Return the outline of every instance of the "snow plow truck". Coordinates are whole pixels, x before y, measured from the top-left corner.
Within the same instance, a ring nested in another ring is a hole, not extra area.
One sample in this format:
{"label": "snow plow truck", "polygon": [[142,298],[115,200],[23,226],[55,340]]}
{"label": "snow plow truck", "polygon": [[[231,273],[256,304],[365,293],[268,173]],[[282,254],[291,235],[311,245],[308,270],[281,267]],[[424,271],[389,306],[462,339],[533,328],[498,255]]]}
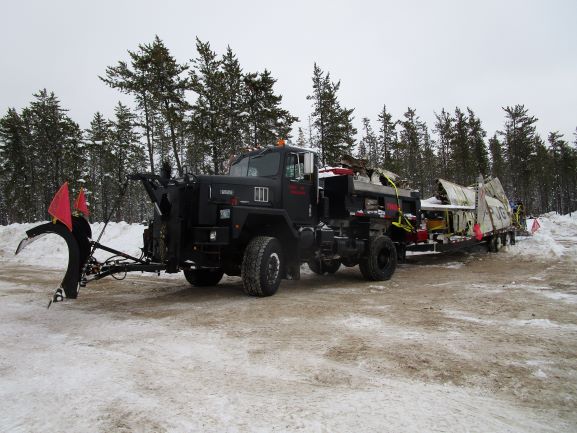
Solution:
{"label": "snow plow truck", "polygon": [[[490,241],[509,233],[510,215],[496,231],[493,226],[473,229],[479,224],[474,201],[459,205],[464,209],[443,208],[442,201],[426,212],[443,212],[446,223],[443,229],[428,228],[424,219],[419,191],[399,188],[387,175],[360,176],[350,168],[319,169],[318,155],[311,150],[286,145],[281,140],[278,145],[247,151],[232,161],[228,175],[186,175],[174,178],[142,173],[130,177],[142,183],[153,205],[154,215],[144,230],[141,257],[134,257],[93,241],[90,226],[83,217],[72,216],[70,228],[59,221],[46,223],[27,231],[27,237],[19,244],[16,254],[43,234],[54,233],[65,239],[69,252],[69,261],[65,276],[53,297],[54,301],[78,297],[80,287],[107,276],[132,272],[176,273],[181,271],[192,286],[213,286],[218,284],[224,274],[241,277],[244,291],[249,295],[261,297],[274,295],[283,279],[299,279],[301,263],[307,263],[316,274],[333,274],[342,266],[358,266],[362,277],[371,281],[387,280],[394,274],[398,259],[403,260],[408,248],[434,248],[455,243],[456,227],[461,227],[459,239],[473,239],[474,235],[484,230],[480,241]],[[93,257],[96,250],[105,250],[114,256],[101,263]],[[458,212],[468,214],[464,226]],[[481,195],[487,189],[481,184]]]}

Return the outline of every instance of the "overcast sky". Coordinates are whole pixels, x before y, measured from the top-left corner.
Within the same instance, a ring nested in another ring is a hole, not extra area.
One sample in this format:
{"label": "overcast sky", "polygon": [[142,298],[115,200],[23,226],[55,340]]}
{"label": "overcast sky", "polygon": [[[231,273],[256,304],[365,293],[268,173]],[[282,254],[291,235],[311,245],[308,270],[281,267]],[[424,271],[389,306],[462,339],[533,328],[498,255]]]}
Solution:
{"label": "overcast sky", "polygon": [[434,111],[471,107],[480,118],[489,136],[504,125],[503,106],[523,103],[538,120],[538,131],[545,139],[548,132],[558,130],[573,143],[577,117],[577,1],[458,0],[452,1],[329,1],[299,0],[283,1],[110,1],[4,0],[0,22],[0,114],[4,115],[8,107],[23,108],[33,99],[32,94],[43,88],[55,92],[73,119],[86,129],[96,110],[111,118],[116,101],[130,102],[128,98],[109,88],[98,79],[107,67],[127,58],[127,52],[159,35],[179,62],[184,63],[196,56],[195,36],[209,43],[221,55],[229,44],[246,72],[269,70],[277,80],[276,91],[283,95],[283,105],[305,125],[311,109],[306,97],[311,91],[311,77],[314,62],[341,82],[340,101],[343,106],[355,109],[357,128],[362,117],[376,118],[384,103],[398,120],[409,106],[433,129]]}

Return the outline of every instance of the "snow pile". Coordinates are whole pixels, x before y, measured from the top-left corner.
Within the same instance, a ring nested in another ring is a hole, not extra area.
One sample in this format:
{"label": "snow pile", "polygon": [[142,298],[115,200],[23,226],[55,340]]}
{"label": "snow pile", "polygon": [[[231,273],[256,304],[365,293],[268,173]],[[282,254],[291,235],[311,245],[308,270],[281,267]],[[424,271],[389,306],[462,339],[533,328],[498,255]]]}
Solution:
{"label": "snow pile", "polygon": [[[523,256],[541,258],[568,256],[577,258],[577,213],[570,215],[560,215],[556,213],[549,213],[537,218],[541,228],[529,237],[519,237],[516,245],[507,247],[508,253],[517,256]],[[68,250],[65,241],[57,235],[49,234],[37,240],[15,256],[14,253],[20,241],[26,237],[25,231],[43,223],[13,224],[6,226],[0,226],[0,262],[16,263],[39,266],[50,268],[61,268],[66,267],[68,256]],[[137,257],[141,255],[142,236],[145,226],[141,224],[129,224],[125,222],[109,223],[100,243]],[[103,223],[91,223],[94,240],[97,238],[104,225]],[[110,256],[108,252],[98,251],[95,257],[99,260],[103,260]],[[527,220],[527,227],[530,232],[534,220]],[[301,268],[304,273],[310,273],[306,265]]]}
{"label": "snow pile", "polygon": [[[573,257],[577,257],[577,212],[570,215],[562,215],[552,212],[543,215],[537,219],[540,227],[531,237],[518,237],[516,245],[508,247],[508,252],[514,255],[541,258],[558,258],[564,256]],[[531,219],[527,221],[527,228],[530,233],[534,220]]]}

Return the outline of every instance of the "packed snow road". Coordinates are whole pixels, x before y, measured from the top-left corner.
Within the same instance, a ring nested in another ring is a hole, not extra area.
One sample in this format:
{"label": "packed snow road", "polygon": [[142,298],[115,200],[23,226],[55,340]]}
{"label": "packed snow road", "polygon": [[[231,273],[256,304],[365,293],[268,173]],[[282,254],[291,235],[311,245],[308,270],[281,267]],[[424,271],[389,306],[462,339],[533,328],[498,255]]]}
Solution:
{"label": "packed snow road", "polygon": [[184,279],[129,276],[124,281],[102,280],[82,290],[79,299],[45,307],[61,275],[57,270],[37,268],[2,253],[0,260],[0,432],[59,432],[198,431],[217,432],[292,431],[315,432],[568,432],[577,431],[577,287],[576,282],[577,219],[542,219],[543,232],[497,254],[476,251],[446,255],[411,256],[407,264],[400,265],[392,280],[380,283],[363,282],[357,268],[343,269],[334,276],[304,275],[301,281],[284,281],[277,295],[260,299],[244,296],[239,278],[228,278],[215,289],[189,288]]}

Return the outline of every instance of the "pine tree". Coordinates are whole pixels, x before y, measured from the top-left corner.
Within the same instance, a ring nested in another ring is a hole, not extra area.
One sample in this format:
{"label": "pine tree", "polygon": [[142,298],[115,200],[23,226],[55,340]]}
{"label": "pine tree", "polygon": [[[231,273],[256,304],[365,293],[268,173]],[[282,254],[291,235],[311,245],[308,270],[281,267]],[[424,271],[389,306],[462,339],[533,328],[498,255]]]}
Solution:
{"label": "pine tree", "polygon": [[447,112],[443,108],[440,114],[435,113],[436,121],[434,129],[438,137],[438,148],[440,172],[439,177],[446,179],[455,179],[454,166],[451,162],[452,151],[451,146],[453,139],[453,126],[454,120],[452,116]]}
{"label": "pine tree", "polygon": [[150,84],[154,79],[150,66],[152,62],[151,54],[145,45],[139,45],[138,51],[127,51],[131,59],[130,66],[125,61],[119,61],[117,66],[111,66],[106,68],[106,77],[98,77],[108,85],[113,88],[119,89],[123,93],[130,94],[134,96],[138,109],[141,115],[141,120],[140,124],[144,130],[147,145],[149,166],[152,173],[156,173],[155,156],[155,136],[154,131],[155,117],[160,109],[158,102],[153,95],[153,90]]}
{"label": "pine tree", "polygon": [[239,62],[229,45],[226,52],[222,57],[221,63],[223,84],[223,97],[225,101],[223,108],[224,131],[223,144],[224,153],[229,156],[234,154],[237,150],[239,145],[242,141],[244,116],[242,116],[244,110],[243,99],[243,73]]}
{"label": "pine tree", "polygon": [[434,144],[432,140],[427,126],[425,122],[419,122],[419,132],[421,144],[421,154],[419,175],[419,190],[422,197],[428,197],[434,194],[436,187],[436,179],[438,178],[439,166],[439,159],[435,153]]}
{"label": "pine tree", "polygon": [[489,148],[491,156],[491,173],[492,177],[496,177],[503,181],[505,178],[505,163],[503,155],[503,151],[501,143],[498,138],[496,133],[489,141]]}
{"label": "pine tree", "polygon": [[34,217],[33,206],[31,198],[33,183],[33,179],[28,171],[29,163],[27,156],[30,150],[24,123],[21,117],[14,108],[10,108],[5,116],[0,119],[0,199],[2,224],[27,221]]}
{"label": "pine tree", "polygon": [[112,170],[112,153],[110,147],[110,124],[99,111],[94,116],[89,128],[86,132],[87,152],[87,158],[83,176],[87,180],[86,187],[86,192],[87,200],[90,202],[92,215],[96,220],[105,221],[113,205],[113,195],[114,185],[111,174]]}
{"label": "pine tree", "polygon": [[532,173],[540,173],[538,181],[533,177],[532,182],[532,188],[534,192],[531,205],[533,211],[539,213],[548,212],[553,208],[556,192],[554,188],[554,175],[555,171],[553,158],[551,153],[541,138],[536,135],[534,144],[535,150],[535,156],[531,158],[530,165]]}
{"label": "pine tree", "polygon": [[[135,116],[126,106],[119,102],[115,108],[115,119],[111,122],[110,131],[110,148],[112,156],[112,174],[114,182],[114,194],[115,199],[121,198],[124,186],[127,181],[128,175],[142,170],[143,156],[142,148],[140,146],[138,134],[134,131],[135,120]],[[123,198],[123,206],[119,206],[116,213],[116,221],[125,220],[131,222],[137,220],[136,202],[135,197],[145,198],[137,194],[142,189],[140,185],[132,184],[127,184],[128,188],[127,192]]]}
{"label": "pine tree", "polygon": [[534,117],[529,115],[527,109],[522,105],[516,105],[513,107],[505,107],[506,119],[503,131],[498,132],[503,136],[504,144],[503,142],[508,168],[507,175],[505,179],[506,190],[509,191],[512,198],[520,200],[526,204],[527,208],[531,211],[530,205],[531,201],[531,180],[532,174],[530,168],[530,158],[534,151],[534,147],[536,132],[535,124],[538,120]]}
{"label": "pine tree", "polygon": [[246,75],[244,79],[245,99],[245,104],[248,113],[247,120],[250,126],[247,130],[247,135],[251,146],[274,144],[279,138],[290,138],[290,132],[292,124],[299,119],[292,116],[280,106],[283,97],[275,94],[273,87],[276,81],[271,75],[269,71],[265,69],[264,73],[250,73]]}
{"label": "pine tree", "polygon": [[[577,187],[575,174],[577,169],[575,158],[575,149],[571,148],[558,131],[549,133],[548,140],[552,159],[553,197],[554,209],[558,212],[564,214],[571,212],[575,199],[575,191]],[[541,177],[546,174],[548,173],[541,173]]]}
{"label": "pine tree", "polygon": [[387,110],[385,104],[378,116],[379,128],[379,134],[378,141],[380,148],[378,153],[379,155],[379,160],[378,164],[382,167],[392,170],[392,156],[395,151],[397,144],[397,135],[396,128],[397,122],[392,120],[392,115]]}
{"label": "pine tree", "polygon": [[299,127],[298,129],[297,142],[296,141],[297,146],[303,148],[307,147],[307,141],[304,133],[302,127]]}
{"label": "pine tree", "polygon": [[400,123],[401,128],[400,135],[400,144],[399,148],[400,152],[397,156],[399,162],[403,163],[399,174],[406,179],[413,182],[418,181],[419,170],[421,166],[421,162],[422,152],[420,136],[420,122],[419,118],[416,114],[415,110],[409,107],[404,114],[404,119]]}
{"label": "pine tree", "polygon": [[463,185],[467,185],[473,183],[477,176],[473,172],[472,159],[469,144],[469,130],[468,119],[465,113],[457,107],[455,110],[455,114],[453,126],[452,139],[450,143],[450,156],[449,163],[450,171],[453,175],[452,180],[458,184]]}
{"label": "pine tree", "polygon": [[350,154],[355,141],[356,130],[352,125],[354,109],[341,108],[337,98],[340,82],[331,82],[329,73],[324,73],[315,62],[313,70],[313,93],[306,98],[313,101],[312,126],[314,130],[312,145],[320,151],[321,165],[332,164],[340,161],[341,157],[346,154]]}
{"label": "pine tree", "polygon": [[75,183],[80,177],[84,151],[81,144],[82,136],[79,126],[66,115],[66,110],[61,108],[59,99],[53,93],[49,93],[44,89],[34,95],[35,99],[30,105],[26,115],[30,122],[31,134],[31,146],[34,150],[33,159],[36,163],[41,160],[36,172],[38,176],[35,187],[39,188],[43,205],[43,213],[45,214],[53,195],[65,180],[71,181],[71,189],[73,193],[76,187]]}
{"label": "pine tree", "polygon": [[[469,127],[468,135],[471,159],[472,163],[472,175],[476,174],[480,174],[484,177],[489,174],[489,168],[488,151],[485,142],[486,132],[483,130],[481,122],[479,118],[475,116],[474,112],[469,108],[467,108],[468,116],[468,129]],[[473,183],[475,179],[468,178],[468,183]]]}
{"label": "pine tree", "polygon": [[209,42],[202,42],[197,37],[196,46],[198,57],[192,60],[192,68],[190,72],[190,87],[197,95],[197,99],[193,107],[193,115],[194,135],[200,154],[208,156],[206,169],[211,173],[218,174],[223,170],[224,163],[228,158],[224,135],[224,107],[225,103],[224,96],[224,81],[221,66],[222,62],[211,48]]}
{"label": "pine tree", "polygon": [[378,141],[376,136],[374,133],[369,119],[366,117],[362,119],[363,127],[363,136],[359,144],[359,156],[362,158],[367,159],[368,165],[371,167],[380,167],[380,162],[378,145]]}
{"label": "pine tree", "polygon": [[185,91],[189,86],[187,78],[181,75],[188,70],[188,65],[182,65],[178,64],[160,38],[156,36],[153,43],[141,46],[144,57],[150,59],[147,66],[150,78],[149,87],[151,95],[158,107],[168,129],[172,152],[179,176],[183,174],[181,159],[182,146],[179,137],[181,131],[184,127],[183,123],[185,114],[189,107],[185,97]]}

